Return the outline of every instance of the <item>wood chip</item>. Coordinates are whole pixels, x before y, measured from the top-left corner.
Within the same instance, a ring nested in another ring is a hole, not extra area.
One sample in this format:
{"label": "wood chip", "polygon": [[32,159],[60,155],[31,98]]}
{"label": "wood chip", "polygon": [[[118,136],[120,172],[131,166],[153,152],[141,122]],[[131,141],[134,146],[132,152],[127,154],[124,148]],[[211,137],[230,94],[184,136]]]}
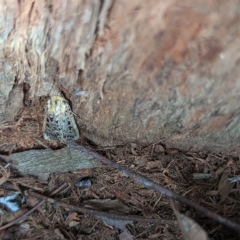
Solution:
{"label": "wood chip", "polygon": [[[61,173],[66,172],[73,171],[77,169],[83,169],[99,167],[105,166],[91,156],[85,153],[83,153],[77,150],[66,147],[58,150],[47,149],[41,150],[34,150],[26,151],[19,153],[15,153],[10,156],[9,161],[13,160],[12,161],[13,167],[15,167],[20,173],[25,174],[30,174],[34,175],[42,173],[48,173],[57,172]],[[6,156],[2,156],[0,157],[6,160]]]}

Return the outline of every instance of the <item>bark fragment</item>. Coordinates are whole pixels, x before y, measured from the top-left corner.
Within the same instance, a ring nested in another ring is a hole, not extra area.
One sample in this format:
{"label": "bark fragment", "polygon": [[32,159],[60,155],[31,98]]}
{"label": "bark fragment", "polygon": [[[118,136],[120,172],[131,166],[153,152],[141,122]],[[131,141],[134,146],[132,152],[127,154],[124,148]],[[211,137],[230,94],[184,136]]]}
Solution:
{"label": "bark fragment", "polygon": [[13,161],[13,166],[22,174],[27,174],[34,175],[44,173],[50,173],[57,172],[61,173],[71,171],[78,169],[92,168],[99,167],[104,167],[99,161],[95,159],[91,156],[69,148],[61,148],[63,149],[55,150],[48,149],[40,150],[34,150],[26,151],[19,153],[15,153],[9,156]]}

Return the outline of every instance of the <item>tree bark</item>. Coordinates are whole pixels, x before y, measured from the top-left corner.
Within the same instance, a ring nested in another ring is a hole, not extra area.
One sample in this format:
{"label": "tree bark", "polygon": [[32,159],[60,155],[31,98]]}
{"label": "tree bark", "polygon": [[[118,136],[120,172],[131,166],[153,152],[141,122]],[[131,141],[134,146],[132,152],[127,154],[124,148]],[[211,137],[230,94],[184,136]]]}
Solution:
{"label": "tree bark", "polygon": [[40,150],[31,150],[12,154],[9,159],[2,155],[0,155],[0,158],[11,164],[11,167],[15,168],[18,172],[24,175],[25,174],[33,175],[45,173],[62,173],[76,170],[81,169],[95,168],[104,167],[98,160],[93,158],[92,156],[82,152],[73,149],[67,148],[61,148],[63,149],[55,150],[48,149]]}
{"label": "tree bark", "polygon": [[[6,0],[0,2],[0,105],[0,124],[12,121],[20,109],[26,108],[24,101],[55,94],[60,89],[71,101],[74,113],[79,116],[78,121],[82,134],[97,144],[104,146],[123,144],[134,142],[145,145],[160,141],[169,147],[185,150],[223,153],[238,156],[240,152],[240,110],[239,106],[240,98],[240,1],[214,1],[201,0],[180,2],[176,0],[167,1],[159,0],[148,1],[142,0],[129,1],[125,0],[88,1],[78,0],[62,1],[41,0],[29,1]],[[84,96],[79,96],[82,90],[86,91]]]}

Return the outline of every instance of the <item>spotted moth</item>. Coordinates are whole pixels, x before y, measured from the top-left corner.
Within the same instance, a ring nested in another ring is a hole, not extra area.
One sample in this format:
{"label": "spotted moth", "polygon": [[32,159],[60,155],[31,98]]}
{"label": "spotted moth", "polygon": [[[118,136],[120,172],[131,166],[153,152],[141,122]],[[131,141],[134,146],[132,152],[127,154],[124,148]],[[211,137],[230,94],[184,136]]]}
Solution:
{"label": "spotted moth", "polygon": [[77,140],[79,137],[79,132],[72,112],[69,104],[67,100],[63,97],[59,95],[55,96],[52,96],[47,102],[45,109],[45,115],[44,120],[43,133],[44,139],[49,140],[59,140],[63,142],[66,142],[70,140]]}

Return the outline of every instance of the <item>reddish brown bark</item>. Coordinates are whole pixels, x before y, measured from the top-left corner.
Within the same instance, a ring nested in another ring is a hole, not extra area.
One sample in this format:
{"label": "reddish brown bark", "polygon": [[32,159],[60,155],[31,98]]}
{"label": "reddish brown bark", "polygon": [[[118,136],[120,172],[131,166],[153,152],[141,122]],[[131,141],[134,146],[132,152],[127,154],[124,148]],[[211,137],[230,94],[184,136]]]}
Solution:
{"label": "reddish brown bark", "polygon": [[[0,59],[1,63],[0,83],[1,91],[1,102],[0,123],[11,121],[21,107],[25,94],[20,87],[23,82],[30,87],[29,100],[55,93],[56,88],[62,90],[72,100],[74,112],[82,118],[78,122],[84,135],[99,145],[113,145],[134,142],[145,144],[160,141],[168,146],[186,150],[220,152],[235,155],[239,155],[240,112],[239,108],[240,94],[239,68],[240,60],[240,3],[236,1],[165,1],[79,1],[17,1],[10,0],[0,3],[1,21]],[[87,97],[69,95],[75,87],[89,92]]]}

